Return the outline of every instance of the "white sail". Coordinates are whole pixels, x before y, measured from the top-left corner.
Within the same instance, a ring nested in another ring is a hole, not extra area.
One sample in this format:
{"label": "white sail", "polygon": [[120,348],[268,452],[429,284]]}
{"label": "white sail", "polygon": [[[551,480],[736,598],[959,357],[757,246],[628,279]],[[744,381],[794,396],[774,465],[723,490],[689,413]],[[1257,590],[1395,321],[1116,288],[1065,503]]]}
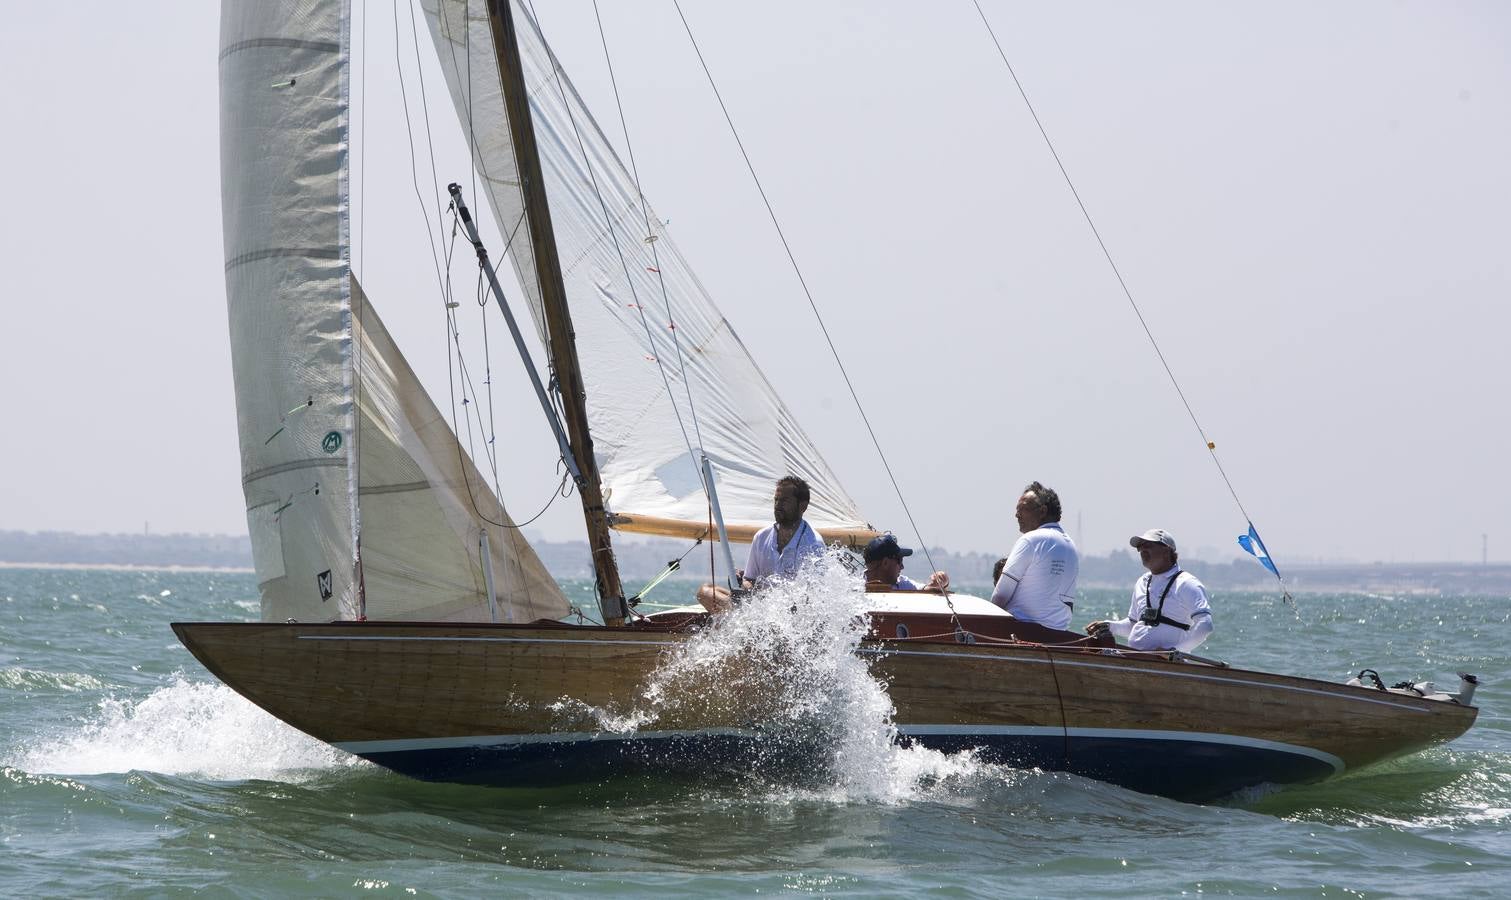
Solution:
{"label": "white sail", "polygon": [[[642,209],[635,183],[551,54],[528,11],[515,4],[514,17],[558,249],[587,391],[588,416],[608,507],[618,520],[647,518],[697,523],[709,518],[697,462],[687,443],[706,452],[714,466],[724,518],[733,526],[752,527],[770,523],[773,481],[790,473],[806,479],[813,491],[807,519],[820,530],[867,529],[858,509],[771,386],[651,211]],[[503,235],[527,229],[486,5],[482,0],[424,0],[425,11],[459,118],[475,143],[475,164]],[[510,242],[510,254],[544,340],[544,323],[528,238],[522,234]]]}
{"label": "white sail", "polygon": [[347,86],[348,24],[342,4],[252,1],[223,4],[220,60],[223,224],[229,317],[245,497],[265,620],[356,618],[354,469],[352,453],[351,340],[346,252]]}
{"label": "white sail", "polygon": [[500,621],[521,622],[565,616],[569,603],[468,456],[462,452],[447,421],[432,402],[360,288],[353,283],[353,315],[359,348],[358,433],[361,574],[368,618],[478,621],[490,618],[481,535],[486,532]]}
{"label": "white sail", "polygon": [[222,11],[221,91],[222,181],[227,294],[244,486],[264,619],[313,621],[359,618],[482,620],[490,616],[479,538],[486,529],[502,620],[524,621],[567,613],[566,599],[516,531],[486,523],[511,521],[471,465],[369,305],[357,294],[355,322],[350,264],[347,190],[349,10],[345,2],[227,0]]}

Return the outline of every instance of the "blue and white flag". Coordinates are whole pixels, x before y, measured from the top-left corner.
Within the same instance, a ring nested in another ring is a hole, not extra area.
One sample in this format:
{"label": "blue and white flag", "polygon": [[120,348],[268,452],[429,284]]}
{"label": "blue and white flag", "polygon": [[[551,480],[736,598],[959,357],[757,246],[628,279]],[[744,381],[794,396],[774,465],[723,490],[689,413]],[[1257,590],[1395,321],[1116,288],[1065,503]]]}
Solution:
{"label": "blue and white flag", "polygon": [[1238,536],[1237,541],[1242,548],[1255,557],[1264,566],[1279,578],[1278,570],[1269,555],[1265,546],[1253,525],[1249,522],[1249,529],[1247,534]]}

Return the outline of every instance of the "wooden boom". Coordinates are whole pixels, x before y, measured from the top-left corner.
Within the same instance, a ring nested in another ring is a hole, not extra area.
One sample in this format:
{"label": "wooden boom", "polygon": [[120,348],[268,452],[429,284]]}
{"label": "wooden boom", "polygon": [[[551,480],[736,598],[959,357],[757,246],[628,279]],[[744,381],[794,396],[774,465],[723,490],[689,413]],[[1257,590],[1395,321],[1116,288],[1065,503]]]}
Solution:
{"label": "wooden boom", "polygon": [[[658,535],[693,540],[709,538],[713,533],[708,523],[703,522],[616,512],[610,516],[610,526],[615,530],[630,533]],[[868,542],[882,533],[868,528],[826,528],[816,529],[825,544],[840,544],[859,553]],[[730,542],[749,544],[762,526],[745,524],[725,523]]]}

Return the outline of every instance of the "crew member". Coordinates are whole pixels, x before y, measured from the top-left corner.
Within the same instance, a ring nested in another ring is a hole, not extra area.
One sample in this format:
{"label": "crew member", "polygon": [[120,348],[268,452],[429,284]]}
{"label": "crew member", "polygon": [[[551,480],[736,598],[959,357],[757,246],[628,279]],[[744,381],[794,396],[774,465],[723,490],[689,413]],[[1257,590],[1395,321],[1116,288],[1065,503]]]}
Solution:
{"label": "crew member", "polygon": [[867,590],[915,591],[921,589],[948,589],[949,577],[944,571],[935,571],[926,584],[921,586],[902,573],[904,566],[903,558],[912,554],[912,549],[900,547],[894,534],[886,533],[871,540],[866,547],[863,554],[866,565],[865,582]]}
{"label": "crew member", "polygon": [[[810,502],[810,487],[802,478],[788,475],[777,481],[773,498],[774,523],[758,531],[752,540],[745,567],[735,573],[742,590],[749,590],[762,586],[773,578],[794,576],[804,561],[823,554],[825,545],[819,535],[802,517]],[[731,593],[722,586],[705,584],[698,591],[698,601],[711,612],[724,612],[732,607]]]}
{"label": "crew member", "polygon": [[1127,618],[1121,620],[1092,622],[1086,627],[1087,634],[1098,637],[1108,634],[1124,639],[1129,647],[1136,650],[1177,650],[1189,652],[1197,648],[1214,631],[1207,593],[1198,578],[1179,569],[1176,542],[1170,533],[1161,529],[1153,529],[1130,539],[1130,545],[1137,549],[1142,563],[1148,572],[1137,580]]}
{"label": "crew member", "polygon": [[1021,620],[1037,623],[1058,630],[1067,630],[1071,623],[1079,564],[1077,549],[1060,525],[1061,505],[1056,492],[1035,481],[1025,488],[1016,505],[1015,514],[1022,535],[1010,551],[990,600]]}

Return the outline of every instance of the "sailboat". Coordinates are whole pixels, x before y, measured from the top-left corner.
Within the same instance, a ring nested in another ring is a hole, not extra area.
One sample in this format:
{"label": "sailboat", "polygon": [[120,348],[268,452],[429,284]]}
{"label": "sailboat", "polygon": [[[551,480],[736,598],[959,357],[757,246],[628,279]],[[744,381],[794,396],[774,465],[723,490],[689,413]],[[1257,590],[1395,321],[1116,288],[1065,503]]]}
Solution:
{"label": "sailboat", "polygon": [[[560,712],[564,699],[585,708],[627,709],[705,617],[691,611],[642,618],[632,612],[613,557],[612,531],[740,542],[769,522],[771,484],[786,473],[802,476],[813,488],[807,519],[829,543],[857,549],[876,534],[692,272],[552,54],[528,8],[502,0],[423,0],[424,13],[479,179],[536,329],[515,339],[547,348],[549,379],[530,373],[583,509],[603,625],[564,622],[572,608],[409,365],[350,266],[350,6],[344,0],[224,0],[220,54],[223,209],[227,288],[243,478],[262,611],[259,623],[174,623],[174,632],[213,675],[265,710],[309,735],[414,778],[511,785],[614,777],[628,772],[708,769],[767,741],[751,702],[680,703],[645,726],[615,732]],[[1144,791],[1200,801],[1256,784],[1307,782],[1455,738],[1475,721],[1471,683],[1458,693],[1332,683],[1228,667],[1208,660],[1057,641],[976,597],[876,593],[860,653],[888,688],[899,739],[947,751],[972,750],[988,760],[1074,772]],[[491,279],[495,273],[454,185],[455,210]]]}

